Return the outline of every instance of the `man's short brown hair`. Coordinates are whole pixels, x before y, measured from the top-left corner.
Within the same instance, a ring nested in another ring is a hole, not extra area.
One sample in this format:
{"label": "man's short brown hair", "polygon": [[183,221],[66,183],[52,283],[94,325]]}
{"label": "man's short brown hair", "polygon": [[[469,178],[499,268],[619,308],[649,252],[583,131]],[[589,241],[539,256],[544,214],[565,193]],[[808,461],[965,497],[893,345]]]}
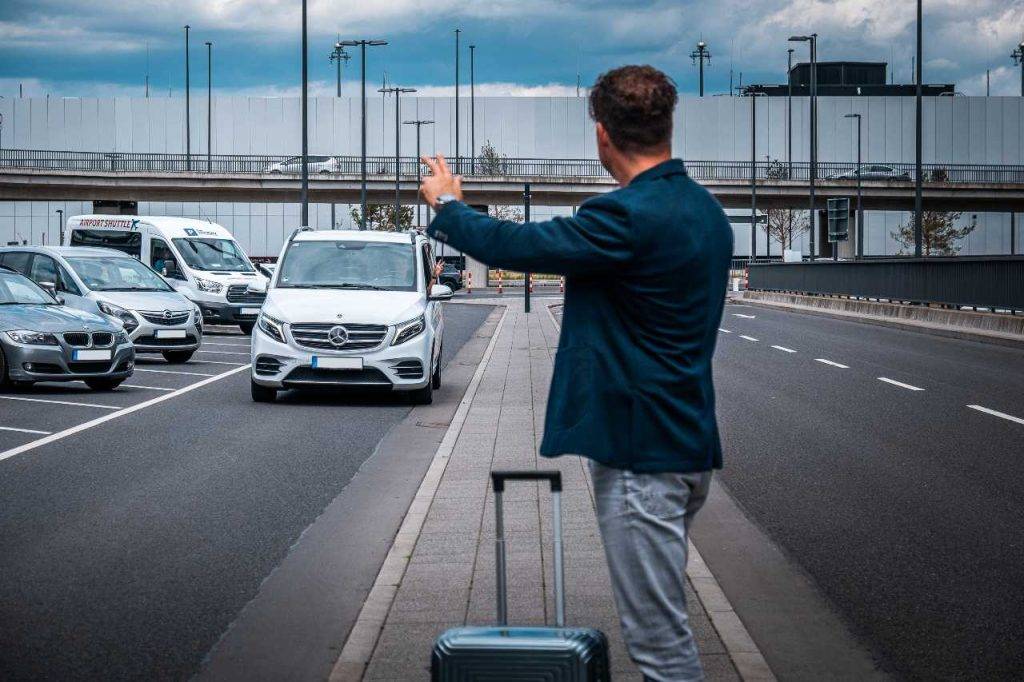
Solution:
{"label": "man's short brown hair", "polygon": [[664,73],[648,65],[628,65],[605,72],[598,78],[589,95],[589,106],[591,118],[602,124],[616,147],[625,153],[642,153],[646,151],[660,150],[671,144],[672,122],[673,111],[678,99],[675,83]]}

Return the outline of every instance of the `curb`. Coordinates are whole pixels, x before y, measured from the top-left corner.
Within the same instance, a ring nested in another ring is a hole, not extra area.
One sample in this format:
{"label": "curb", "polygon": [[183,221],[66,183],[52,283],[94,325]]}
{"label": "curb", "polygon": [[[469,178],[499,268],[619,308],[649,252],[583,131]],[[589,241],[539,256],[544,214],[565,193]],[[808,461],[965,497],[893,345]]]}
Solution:
{"label": "curb", "polygon": [[[689,556],[686,573],[702,606],[707,613],[740,678],[746,682],[774,682],[776,678],[763,655],[729,601],[718,582],[694,544],[690,541],[688,545]],[[544,306],[556,329],[560,330],[561,326],[551,309],[560,303]]]}
{"label": "curb", "polygon": [[422,527],[472,403],[502,329],[508,312],[506,307],[495,327],[493,334],[455,414],[413,499],[363,606],[346,640],[340,655],[329,676],[330,682],[357,682],[363,678],[411,557]]}

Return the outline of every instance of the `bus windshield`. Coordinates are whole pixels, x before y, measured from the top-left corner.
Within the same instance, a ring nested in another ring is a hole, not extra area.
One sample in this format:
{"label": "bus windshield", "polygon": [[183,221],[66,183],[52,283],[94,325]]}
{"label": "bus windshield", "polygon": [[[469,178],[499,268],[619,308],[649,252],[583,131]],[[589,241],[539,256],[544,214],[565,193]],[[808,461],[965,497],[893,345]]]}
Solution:
{"label": "bus windshield", "polygon": [[253,272],[254,270],[248,259],[235,242],[231,239],[217,238],[192,238],[173,238],[175,246],[188,266],[197,270],[219,272]]}

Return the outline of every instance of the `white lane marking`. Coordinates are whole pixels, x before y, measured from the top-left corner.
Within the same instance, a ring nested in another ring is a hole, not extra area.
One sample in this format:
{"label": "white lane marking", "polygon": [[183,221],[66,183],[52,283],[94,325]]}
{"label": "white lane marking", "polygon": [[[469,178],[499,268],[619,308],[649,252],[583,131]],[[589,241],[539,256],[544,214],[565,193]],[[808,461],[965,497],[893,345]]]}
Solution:
{"label": "white lane marking", "polygon": [[208,351],[204,350],[199,350],[195,352],[201,353],[205,353],[223,355],[239,355],[248,356],[252,354],[249,352],[240,352],[226,351],[212,350]]}
{"label": "white lane marking", "polygon": [[883,382],[913,391],[921,391],[925,390],[925,389],[911,385],[901,382],[885,377],[878,377],[878,380]]}
{"label": "white lane marking", "polygon": [[754,319],[757,317],[754,315],[749,315],[737,313],[733,313],[732,315],[736,317],[748,319]]}
{"label": "white lane marking", "polygon": [[252,365],[245,365],[210,377],[177,390],[125,408],[114,408],[118,411],[92,420],[8,450],[0,452],[0,461],[28,451],[54,442],[121,417],[161,403],[248,369]]}
{"label": "white lane marking", "polygon": [[772,345],[771,347],[778,350],[788,353],[796,353],[797,351],[789,348],[777,345]]}
{"label": "white lane marking", "polygon": [[732,331],[727,329],[721,328],[719,328],[719,331],[723,333],[729,334],[733,332]]}
{"label": "white lane marking", "polygon": [[740,335],[740,338],[753,342],[757,342],[758,340],[759,339],[750,336],[744,335]]}
{"label": "white lane marking", "polygon": [[[224,361],[220,361],[208,360],[203,359],[195,361],[199,364],[213,364],[224,365],[237,366],[245,363]],[[249,355],[248,353],[244,355]]]}
{"label": "white lane marking", "polygon": [[148,390],[168,392],[172,392],[178,389],[173,388],[157,387],[146,386],[142,385],[126,384],[122,384],[122,387],[127,388]]}
{"label": "white lane marking", "polygon": [[[159,373],[165,374],[180,375],[192,376],[209,377],[216,376],[212,374],[195,372],[185,371],[180,371],[156,369],[147,369],[136,367],[134,371],[138,372]],[[236,363],[227,363],[231,365]]]}
{"label": "white lane marking", "polygon": [[827,359],[821,358],[816,358],[815,360],[821,363],[839,368],[846,369],[850,367]]}
{"label": "white lane marking", "polygon": [[33,398],[18,396],[0,396],[0,399],[53,404],[70,406],[96,408],[101,409],[118,410],[122,407],[97,404],[69,401],[54,400],[50,399]]}
{"label": "white lane marking", "polygon": [[49,435],[51,432],[37,430],[0,426],[0,431],[6,431],[20,433],[40,435]]}
{"label": "white lane marking", "polygon": [[1024,425],[1024,419],[1017,417],[978,405],[967,405],[969,408],[1014,422],[1020,424]]}

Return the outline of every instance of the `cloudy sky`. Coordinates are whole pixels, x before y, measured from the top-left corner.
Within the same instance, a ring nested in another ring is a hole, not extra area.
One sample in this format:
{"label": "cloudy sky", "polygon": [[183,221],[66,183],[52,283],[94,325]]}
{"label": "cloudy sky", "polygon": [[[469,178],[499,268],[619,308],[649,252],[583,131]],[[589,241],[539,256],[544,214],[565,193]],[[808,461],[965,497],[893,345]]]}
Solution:
{"label": "cloudy sky", "polygon": [[[910,81],[914,31],[914,2],[908,0],[435,0],[310,0],[310,76],[314,94],[334,92],[334,68],[327,59],[335,38],[387,38],[391,45],[371,50],[367,74],[377,87],[386,71],[391,82],[416,87],[429,94],[449,93],[454,79],[454,27],[463,29],[464,81],[468,81],[468,44],[476,44],[476,77],[480,94],[575,94],[577,69],[585,86],[602,70],[624,63],[651,63],[671,73],[685,93],[697,91],[697,72],[688,55],[701,37],[710,45],[712,59],[706,78],[708,93],[728,91],[730,69],[745,82],[783,82],[789,34],[817,31],[820,60],[862,59],[892,62],[897,83]],[[214,86],[221,93],[296,94],[300,75],[300,0],[0,0],[0,96],[17,96],[20,83],[28,95],[74,96],[141,95],[148,70],[152,96],[179,94],[184,85],[183,24],[191,24],[192,86],[206,88],[205,40],[214,42]],[[966,94],[985,94],[986,69],[990,69],[992,94],[1019,94],[1020,72],[1009,55],[1024,36],[1024,0],[925,0],[925,82],[953,83]],[[353,91],[359,60],[350,61],[345,89]]]}

